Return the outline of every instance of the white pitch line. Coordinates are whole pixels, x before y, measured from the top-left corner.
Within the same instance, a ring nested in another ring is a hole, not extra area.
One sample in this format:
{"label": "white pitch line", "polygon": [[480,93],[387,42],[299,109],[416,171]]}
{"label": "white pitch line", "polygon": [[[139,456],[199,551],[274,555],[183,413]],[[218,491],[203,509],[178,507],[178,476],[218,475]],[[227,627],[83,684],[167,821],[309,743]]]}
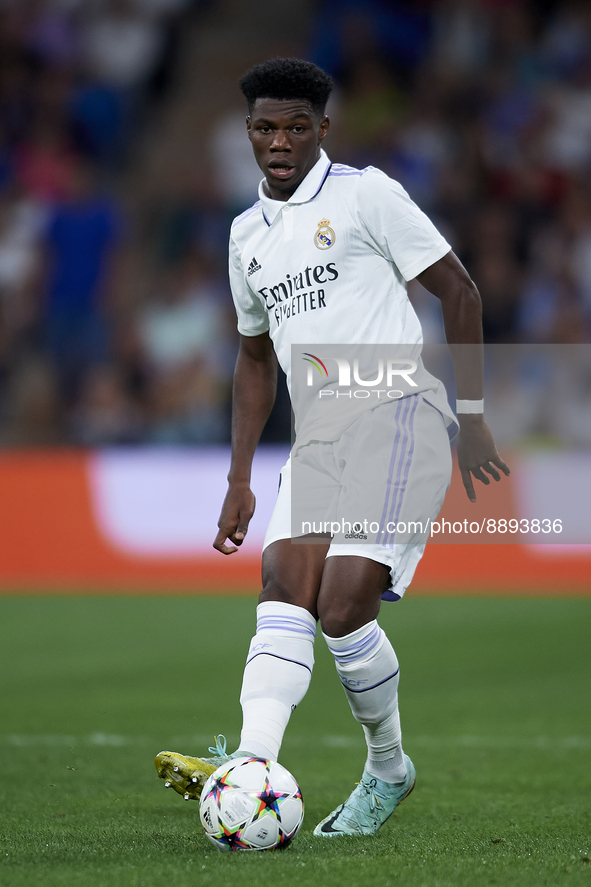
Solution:
{"label": "white pitch line", "polygon": [[[111,747],[134,746],[153,746],[163,739],[154,737],[131,735],[111,734],[97,732],[81,736],[54,734],[10,734],[0,737],[0,742],[19,747],[52,746],[104,746]],[[168,739],[168,744],[174,747],[183,745],[200,747],[213,744],[213,736],[191,735],[180,736],[175,736]]]}
{"label": "white pitch line", "polygon": [[[458,736],[412,735],[407,734],[406,743],[407,747],[442,748],[506,749],[539,750],[591,750],[591,736],[564,736],[560,737],[542,736],[527,737],[462,735]],[[154,747],[162,743],[162,737],[137,736],[96,732],[80,736],[64,734],[11,734],[0,736],[0,743],[17,747],[68,747],[77,746],[118,747],[131,746]],[[183,748],[204,751],[209,745],[213,745],[213,737],[209,735],[188,735],[168,737],[165,744],[172,748]],[[346,735],[325,735],[315,738],[319,743],[328,748],[352,748],[363,745],[363,738]],[[306,744],[308,740],[303,737],[287,736],[285,745],[295,747]],[[236,744],[237,736],[229,736],[228,749]]]}

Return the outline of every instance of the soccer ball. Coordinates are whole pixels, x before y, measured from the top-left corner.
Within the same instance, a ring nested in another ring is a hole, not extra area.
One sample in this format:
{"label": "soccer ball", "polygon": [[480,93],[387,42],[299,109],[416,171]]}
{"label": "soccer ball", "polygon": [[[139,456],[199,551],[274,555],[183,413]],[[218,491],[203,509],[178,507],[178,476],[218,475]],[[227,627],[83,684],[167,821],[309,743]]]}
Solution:
{"label": "soccer ball", "polygon": [[287,846],[297,833],[303,821],[304,809],[302,794],[293,776],[279,763],[255,757],[243,757],[231,760],[220,767],[209,777],[203,788],[200,804],[200,818],[207,837],[221,850],[267,850]]}

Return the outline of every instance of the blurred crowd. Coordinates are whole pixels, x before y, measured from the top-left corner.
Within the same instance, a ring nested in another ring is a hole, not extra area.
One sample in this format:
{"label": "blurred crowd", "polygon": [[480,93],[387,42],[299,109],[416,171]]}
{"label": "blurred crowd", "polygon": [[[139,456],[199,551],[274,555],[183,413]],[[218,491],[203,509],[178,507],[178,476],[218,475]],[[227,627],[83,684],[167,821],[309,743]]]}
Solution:
{"label": "blurred crowd", "polygon": [[[0,445],[213,444],[229,440],[230,387],[237,338],[225,267],[230,218],[254,201],[259,177],[245,136],[240,97],[232,108],[221,107],[200,133],[208,162],[173,189],[146,188],[135,172],[144,139],[166,138],[152,125],[192,72],[177,63],[183,38],[225,4],[217,0],[0,0]],[[301,4],[309,38],[298,51],[330,72],[338,85],[328,111],[334,123],[326,147],[331,159],[361,167],[373,164],[400,181],[447,237],[477,283],[483,299],[485,340],[490,343],[587,344],[591,331],[591,5],[588,1],[460,0],[321,0],[313,5]],[[438,302],[414,284],[410,290],[429,341],[443,341]],[[283,386],[266,439],[289,439],[289,406]],[[130,274],[141,265],[141,286],[129,295]],[[213,81],[195,84],[195,99],[215,86]],[[278,53],[272,42],[255,61]]]}

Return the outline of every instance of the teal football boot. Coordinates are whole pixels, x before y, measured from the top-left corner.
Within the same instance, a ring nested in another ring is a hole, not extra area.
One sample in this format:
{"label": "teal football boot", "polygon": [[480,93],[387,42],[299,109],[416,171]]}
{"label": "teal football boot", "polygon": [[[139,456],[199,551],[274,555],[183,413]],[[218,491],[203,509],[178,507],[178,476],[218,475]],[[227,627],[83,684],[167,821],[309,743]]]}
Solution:
{"label": "teal football boot", "polygon": [[363,836],[375,834],[403,800],[408,796],[415,786],[416,775],[414,765],[408,756],[404,755],[407,768],[407,775],[404,782],[395,784],[389,783],[371,775],[364,770],[363,777],[347,800],[333,811],[316,826],[313,835],[320,837],[334,837],[346,835]]}

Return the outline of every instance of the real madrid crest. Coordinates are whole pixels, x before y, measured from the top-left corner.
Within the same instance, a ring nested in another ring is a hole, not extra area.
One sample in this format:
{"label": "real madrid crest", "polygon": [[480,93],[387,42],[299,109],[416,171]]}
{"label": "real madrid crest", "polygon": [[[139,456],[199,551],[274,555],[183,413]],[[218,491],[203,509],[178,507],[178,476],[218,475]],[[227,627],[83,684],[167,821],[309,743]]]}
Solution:
{"label": "real madrid crest", "polygon": [[315,246],[319,249],[324,250],[332,247],[335,241],[336,237],[334,230],[330,226],[330,220],[326,219],[322,219],[318,224],[318,229],[314,236],[314,240]]}

